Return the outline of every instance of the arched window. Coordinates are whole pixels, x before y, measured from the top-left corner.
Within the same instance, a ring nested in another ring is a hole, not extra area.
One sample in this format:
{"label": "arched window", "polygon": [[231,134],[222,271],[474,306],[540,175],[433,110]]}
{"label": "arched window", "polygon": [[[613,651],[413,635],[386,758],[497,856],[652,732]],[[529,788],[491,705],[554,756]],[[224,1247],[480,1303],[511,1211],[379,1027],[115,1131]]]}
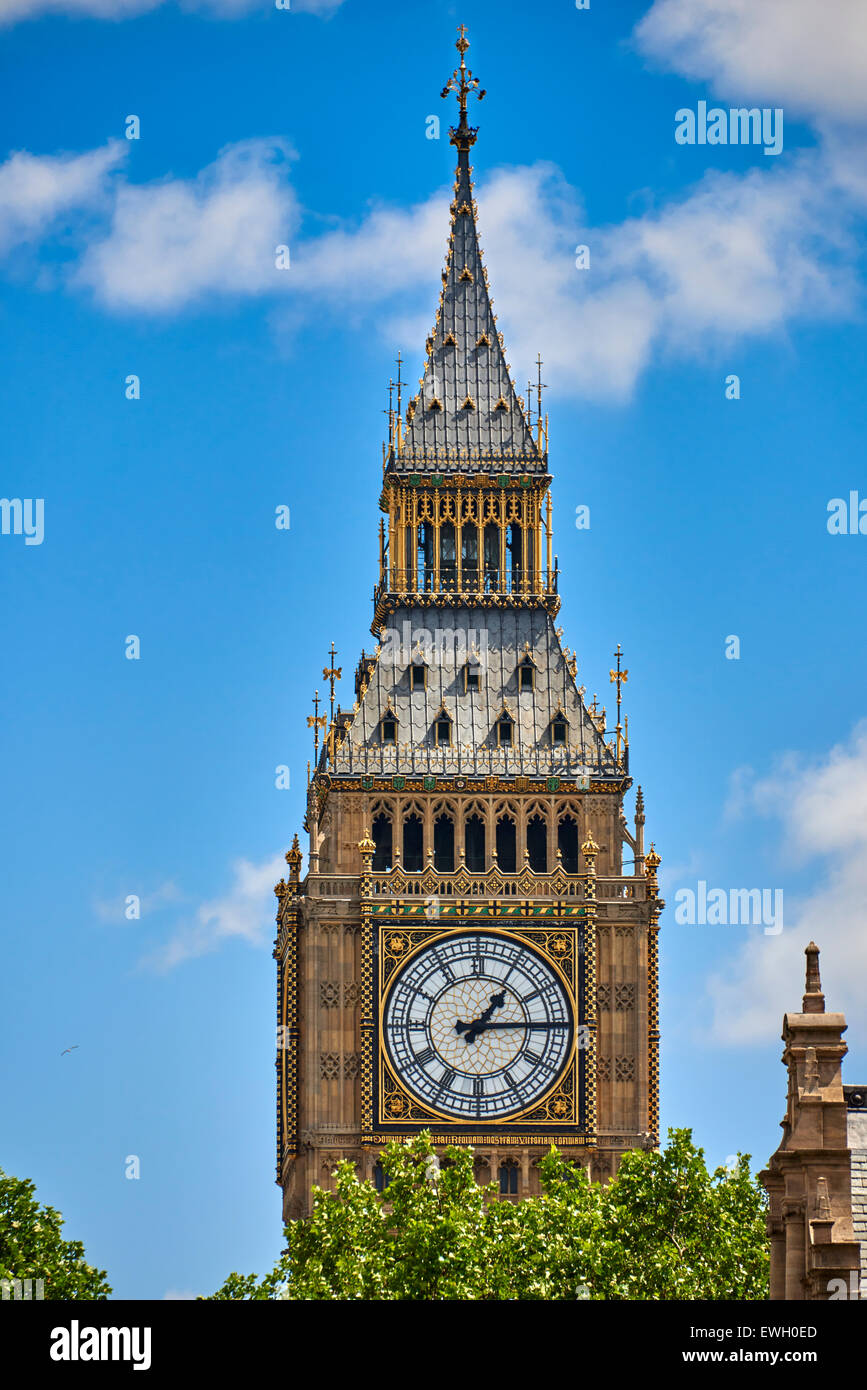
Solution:
{"label": "arched window", "polygon": [[383,1193],[389,1184],[389,1179],[383,1168],[381,1161],[378,1160],[374,1166],[373,1173],[373,1179],[376,1192]]}
{"label": "arched window", "polygon": [[500,547],[500,534],[499,527],[494,523],[490,523],[484,529],[484,587],[487,592],[497,591],[499,587]]}
{"label": "arched window", "polygon": [[396,744],[397,740],[397,723],[396,719],[393,715],[387,714],[382,719],[380,727],[381,733],[381,741],[383,745],[392,746]]}
{"label": "arched window", "polygon": [[536,814],[530,818],[527,824],[527,847],[530,867],[533,871],[541,873],[547,872],[547,828],[545,821],[540,815]]}
{"label": "arched window", "polygon": [[498,1174],[499,1180],[499,1190],[502,1195],[516,1195],[518,1191],[518,1163],[514,1160],[506,1160],[500,1165]]}
{"label": "arched window", "polygon": [[513,818],[507,815],[503,815],[498,819],[496,829],[496,844],[497,860],[499,867],[503,873],[515,873],[517,868],[517,845],[516,824]]}
{"label": "arched window", "polygon": [[455,586],[457,574],[456,567],[456,551],[455,528],[451,521],[440,525],[440,589],[453,590]]}
{"label": "arched window", "polygon": [[462,561],[462,586],[464,590],[473,591],[478,590],[478,532],[475,524],[468,524],[463,526],[461,543]]}
{"label": "arched window", "polygon": [[551,739],[552,745],[562,747],[566,745],[567,741],[568,725],[564,716],[558,714],[552,719],[551,726]]}
{"label": "arched window", "polygon": [[454,824],[450,816],[444,812],[434,821],[434,867],[439,872],[452,872],[454,868]]}
{"label": "arched window", "polygon": [[[406,526],[404,534],[404,559],[405,571],[403,587],[410,589],[412,585],[412,577],[415,542],[415,529],[411,526]],[[386,545],[383,563],[387,563],[388,552]]]}
{"label": "arched window", "polygon": [[485,859],[485,823],[481,816],[475,813],[466,819],[465,826],[465,857],[467,869],[471,872],[484,872],[486,866]]}
{"label": "arched window", "polygon": [[433,530],[431,522],[421,522],[418,527],[417,556],[417,584],[420,591],[431,591],[433,583]]}
{"label": "arched window", "polygon": [[426,688],[426,673],[427,669],[423,662],[414,662],[410,667],[410,688],[412,692],[424,691]]}
{"label": "arched window", "polygon": [[510,748],[513,746],[513,721],[507,712],[500,716],[497,722],[496,728],[497,734],[497,742],[499,747]]}
{"label": "arched window", "polygon": [[560,820],[558,827],[558,847],[560,851],[562,868],[569,874],[578,874],[579,867],[578,827],[574,817],[565,814]]}
{"label": "arched window", "polygon": [[517,523],[511,523],[508,528],[507,535],[507,551],[509,568],[511,592],[518,592],[521,587],[523,568],[523,534],[521,526]]}
{"label": "arched window", "polygon": [[436,718],[434,725],[434,741],[436,747],[452,747],[452,720],[446,710],[441,709]]}
{"label": "arched window", "polygon": [[531,658],[527,656],[519,663],[518,670],[518,688],[520,692],[534,691],[535,666]]}
{"label": "arched window", "polygon": [[375,847],[372,864],[373,871],[386,871],[391,869],[393,861],[392,827],[391,819],[383,812],[374,817],[372,827],[372,836]]}
{"label": "arched window", "polygon": [[408,871],[420,871],[423,867],[423,826],[421,818],[416,813],[411,813],[404,819],[403,830],[403,868]]}

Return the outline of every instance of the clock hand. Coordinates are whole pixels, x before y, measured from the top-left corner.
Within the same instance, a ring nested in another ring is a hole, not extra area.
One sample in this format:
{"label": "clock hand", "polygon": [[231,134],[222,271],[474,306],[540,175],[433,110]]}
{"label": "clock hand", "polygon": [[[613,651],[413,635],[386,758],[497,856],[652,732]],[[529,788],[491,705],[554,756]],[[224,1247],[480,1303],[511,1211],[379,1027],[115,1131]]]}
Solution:
{"label": "clock hand", "polygon": [[490,1006],[481,1014],[478,1019],[468,1024],[458,1020],[455,1025],[455,1029],[458,1034],[466,1033],[466,1044],[474,1042],[477,1034],[483,1026],[487,1024],[495,1010],[504,1006],[505,1000],[505,991],[490,996]]}
{"label": "clock hand", "polygon": [[479,1026],[477,1031],[486,1031],[492,1029],[522,1028],[540,1030],[569,1028],[568,1022],[536,1022],[519,1020],[517,1021],[492,1021]]}
{"label": "clock hand", "polygon": [[530,1030],[541,1030],[564,1029],[570,1026],[567,1022],[532,1022],[520,1020],[516,1021],[492,1021],[484,1022],[480,1021],[471,1026],[471,1031],[467,1033],[466,1042],[474,1041],[478,1035],[491,1029],[511,1029],[522,1028]]}

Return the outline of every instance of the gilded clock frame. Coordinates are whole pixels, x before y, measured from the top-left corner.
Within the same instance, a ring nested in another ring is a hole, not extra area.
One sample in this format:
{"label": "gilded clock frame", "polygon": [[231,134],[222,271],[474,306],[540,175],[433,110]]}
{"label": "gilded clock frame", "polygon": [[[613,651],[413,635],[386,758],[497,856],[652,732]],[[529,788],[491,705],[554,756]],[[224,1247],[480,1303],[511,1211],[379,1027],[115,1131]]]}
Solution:
{"label": "gilded clock frame", "polygon": [[[460,922],[409,921],[397,915],[368,920],[364,968],[369,977],[372,1027],[362,1029],[362,1085],[363,1145],[381,1145],[393,1139],[408,1140],[427,1128],[434,1143],[466,1145],[496,1141],[498,1145],[580,1147],[595,1144],[595,1079],[596,1059],[595,994],[595,927],[586,919],[546,919],[538,924],[526,919],[501,924],[480,920],[469,913]],[[530,946],[557,975],[573,1011],[574,1029],[569,1058],[548,1089],[525,1109],[512,1115],[488,1120],[447,1116],[420,1101],[404,1083],[391,1064],[383,1032],[383,1013],[394,976],[424,947],[433,942],[476,932],[503,937]]]}

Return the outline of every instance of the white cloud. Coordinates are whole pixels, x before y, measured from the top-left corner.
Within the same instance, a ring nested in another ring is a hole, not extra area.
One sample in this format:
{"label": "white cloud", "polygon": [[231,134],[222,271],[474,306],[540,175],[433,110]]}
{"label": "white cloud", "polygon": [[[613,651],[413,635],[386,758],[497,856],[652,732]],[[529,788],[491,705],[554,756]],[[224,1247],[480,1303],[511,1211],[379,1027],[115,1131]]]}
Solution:
{"label": "white cloud", "polygon": [[[480,220],[503,329],[517,381],[542,348],[548,382],[568,395],[626,397],[649,362],[666,356],[709,359],[745,339],[782,334],[797,320],[851,316],[860,295],[854,269],[858,249],[850,227],[867,202],[867,179],[854,175],[862,143],[849,136],[830,142],[827,153],[807,150],[785,164],[741,174],[710,171],[695,187],[667,204],[610,226],[589,227],[577,192],[550,163],[496,170],[479,186]],[[447,235],[447,193],[442,190],[409,209],[374,205],[358,223],[305,234],[302,211],[286,173],[293,154],[283,141],[262,139],[229,146],[196,177],[132,185],[116,171],[108,197],[108,177],[120,157],[116,150],[97,152],[71,174],[66,163],[18,155],[0,168],[0,182],[47,192],[19,193],[7,226],[34,237],[49,226],[55,201],[78,199],[84,252],[68,278],[112,311],[165,316],[217,302],[226,295],[260,296],[291,304],[291,318],[313,313],[351,314],[410,352],[417,352],[432,321]],[[590,270],[575,267],[575,246],[590,246]],[[276,246],[290,247],[291,267],[275,267]],[[63,175],[70,191],[50,194]]]}
{"label": "white cloud", "polygon": [[[845,226],[848,204],[817,154],[809,152],[785,169],[740,175],[711,172],[680,201],[609,227],[587,228],[578,194],[549,163],[495,172],[479,187],[480,224],[510,359],[527,364],[543,348],[548,382],[571,395],[626,397],[652,357],[665,353],[705,357],[743,338],[778,334],[796,319],[850,314],[857,292],[852,267],[857,249]],[[444,255],[443,194],[408,210],[374,210],[356,230],[327,231],[313,243],[300,242],[291,287],[300,296],[314,296],[338,304],[385,305],[379,321],[383,333],[413,350],[433,319],[432,285]],[[585,243],[591,247],[591,269],[576,270],[574,248]]]}
{"label": "white cloud", "polygon": [[821,968],[827,1010],[844,1010],[853,1036],[867,1037],[867,1002],[862,985],[867,972],[867,721],[856,729],[848,744],[834,747],[823,759],[806,760],[790,753],[769,777],[748,781],[742,772],[738,789],[739,805],[781,820],[786,851],[800,866],[815,861],[818,871],[815,887],[798,899],[786,894],[784,931],[778,936],[758,936],[745,943],[723,973],[715,973],[709,982],[714,1036],[718,1041],[738,1045],[778,1036],[784,1011],[799,1012],[804,986],[804,949],[812,938],[821,948]]}
{"label": "white cloud", "polygon": [[108,176],[125,158],[124,142],[112,141],[105,147],[77,155],[38,156],[22,151],[13,153],[0,167],[0,252],[7,252],[16,245],[39,242],[47,236],[58,219],[73,212],[97,209],[104,204],[108,194]]}
{"label": "white cloud", "polygon": [[93,289],[98,299],[109,307],[149,313],[175,311],[212,294],[257,294],[278,289],[280,277],[290,274],[275,268],[275,247],[288,243],[297,224],[298,214],[294,193],[285,176],[285,166],[293,154],[282,140],[251,140],[223,149],[216,161],[191,180],[171,180],[147,185],[119,185],[108,232],[86,252],[75,279]]}
{"label": "white cloud", "polygon": [[170,941],[143,960],[142,964],[161,972],[166,972],[186,960],[210,953],[229,939],[240,938],[257,947],[275,934],[274,917],[276,910],[276,899],[273,893],[274,884],[286,873],[283,855],[278,855],[256,864],[242,858],[233,865],[233,880],[225,896],[202,903],[196,911],[195,921],[182,923]]}
{"label": "white cloud", "polygon": [[[36,18],[49,13],[120,21],[152,10],[163,4],[165,0],[0,0],[0,26],[9,25],[22,20]],[[273,4],[273,0],[181,0],[181,9],[210,12],[217,18],[232,19]],[[286,8],[292,11],[311,13],[327,18],[342,5],[343,0],[287,0]]]}
{"label": "white cloud", "polygon": [[635,28],[635,40],[642,52],[694,80],[712,82],[716,93],[738,105],[743,100],[763,106],[779,106],[807,117],[847,121],[867,120],[867,6],[860,0],[658,0]]}

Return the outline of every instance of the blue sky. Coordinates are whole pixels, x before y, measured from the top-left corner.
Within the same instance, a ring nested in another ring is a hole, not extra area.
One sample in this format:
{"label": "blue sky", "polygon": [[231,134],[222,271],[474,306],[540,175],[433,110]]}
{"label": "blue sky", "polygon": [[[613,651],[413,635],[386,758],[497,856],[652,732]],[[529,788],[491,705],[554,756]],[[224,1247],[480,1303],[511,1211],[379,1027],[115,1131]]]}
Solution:
{"label": "blue sky", "polygon": [[[742,1149],[763,1164],[777,1143],[785,1091],[779,1039],[782,1012],[799,1006],[806,941],[819,941],[828,1002],[850,1016],[848,1081],[866,1080],[867,664],[861,639],[867,536],[828,534],[828,501],[866,490],[863,307],[867,22],[847,0],[625,4],[404,3],[177,5],[102,0],[1,0],[4,145],[0,167],[3,496],[45,499],[44,542],[0,535],[4,898],[2,1167],[35,1180],[123,1297],[159,1298],[211,1291],[231,1269],[265,1269],[282,1245],[274,1162],[274,883],[303,812],[310,698],[334,639],[346,705],[360,648],[369,647],[385,386],[399,347],[414,382],[438,298],[453,162],[441,89],[454,65],[455,25],[470,27],[470,64],[487,88],[474,160],[481,230],[494,299],[520,390],[539,350],[545,360],[565,640],[578,651],[580,681],[610,703],[611,652],[624,644],[633,775],[644,786],[649,832],[662,853],[662,1124],[691,1125],[713,1164]],[[677,145],[674,112],[699,103],[783,108],[785,148]],[[783,889],[785,930],[677,924],[674,894],[702,880],[712,887]],[[274,268],[275,245],[290,246],[290,270]],[[124,659],[127,635],[140,636],[141,660]],[[288,532],[273,526],[280,503],[292,510]],[[576,245],[590,246],[590,269],[575,268]],[[590,506],[590,530],[573,526],[578,505]],[[441,139],[425,138],[429,114],[441,117]],[[279,764],[291,768],[290,790],[274,787]],[[740,660],[725,659],[727,636],[740,637]],[[123,903],[134,893],[142,916],[127,921]],[[140,377],[140,400],[124,397],[129,375]],[[740,399],[724,396],[729,374],[740,377]],[[134,113],[142,138],[123,136]]]}

